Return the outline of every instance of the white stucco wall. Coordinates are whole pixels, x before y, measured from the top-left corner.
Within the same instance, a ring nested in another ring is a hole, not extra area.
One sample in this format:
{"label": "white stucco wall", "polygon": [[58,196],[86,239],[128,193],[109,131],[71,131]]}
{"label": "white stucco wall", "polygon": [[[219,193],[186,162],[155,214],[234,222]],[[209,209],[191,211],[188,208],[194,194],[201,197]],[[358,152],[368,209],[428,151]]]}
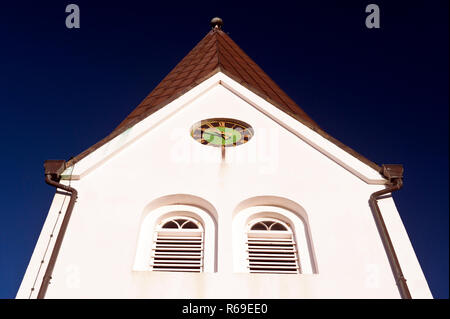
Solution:
{"label": "white stucco wall", "polygon": [[[171,104],[146,122],[141,123],[82,161],[73,173],[78,179],[70,183],[80,192],[53,274],[53,280],[47,291],[47,298],[399,298],[398,290],[368,203],[370,194],[383,188],[382,181],[372,169],[332,145],[310,130],[224,76],[219,74]],[[235,273],[233,242],[233,218],[238,215],[243,202],[258,197],[258,205],[283,205],[283,199],[287,199],[284,208],[289,208],[289,200],[297,204],[306,215],[316,268],[315,274],[281,275]],[[165,204],[195,204],[216,216],[217,234],[217,273],[161,273],[133,270],[142,220],[152,202],[177,193],[185,196],[171,196]],[[227,150],[227,162],[221,162],[219,148],[202,146],[190,136],[190,127],[200,120],[214,117],[235,118],[248,123],[255,129],[255,135],[248,143]],[[420,298],[432,297],[393,200],[388,198],[379,202],[413,297]],[[59,209],[60,195],[56,196],[17,297],[28,298],[53,221]],[[280,119],[283,125],[298,131],[293,133],[269,117],[267,112]],[[303,129],[306,140],[317,142],[317,148],[299,137]],[[250,100],[244,101],[238,94],[244,94]]]}

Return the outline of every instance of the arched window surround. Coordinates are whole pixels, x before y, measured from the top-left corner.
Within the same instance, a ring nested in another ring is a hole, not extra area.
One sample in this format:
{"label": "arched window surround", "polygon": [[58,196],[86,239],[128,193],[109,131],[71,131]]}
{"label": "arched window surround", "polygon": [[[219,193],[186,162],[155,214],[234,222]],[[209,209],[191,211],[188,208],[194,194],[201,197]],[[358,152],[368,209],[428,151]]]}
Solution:
{"label": "arched window surround", "polygon": [[246,245],[248,227],[255,221],[265,219],[269,219],[278,220],[288,225],[293,234],[298,250],[298,256],[301,270],[301,274],[311,274],[315,273],[313,264],[313,260],[310,251],[310,244],[308,243],[307,230],[305,223],[298,215],[287,209],[276,206],[262,205],[260,206],[253,206],[245,208],[240,211],[234,216],[233,223],[233,268],[234,272],[245,273],[249,272],[248,267]]}
{"label": "arched window surround", "polygon": [[157,228],[162,226],[169,218],[178,217],[185,217],[194,219],[200,223],[204,231],[204,255],[203,259],[204,267],[203,272],[214,272],[215,266],[215,249],[216,229],[215,224],[208,212],[199,207],[188,205],[166,205],[152,210],[146,214],[142,221],[139,234],[135,259],[133,269],[135,271],[151,271],[151,258],[152,248],[154,241],[154,233]]}

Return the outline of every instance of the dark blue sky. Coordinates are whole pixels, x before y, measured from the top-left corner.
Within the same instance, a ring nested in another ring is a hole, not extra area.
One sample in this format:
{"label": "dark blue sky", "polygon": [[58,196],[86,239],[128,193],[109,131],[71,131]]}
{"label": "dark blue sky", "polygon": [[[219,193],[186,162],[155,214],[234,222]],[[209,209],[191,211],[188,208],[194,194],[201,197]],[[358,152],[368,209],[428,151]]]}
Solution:
{"label": "dark blue sky", "polygon": [[[434,296],[440,298],[449,298],[449,199],[448,195],[449,119],[449,1],[306,1],[237,2],[223,1],[181,4],[172,2],[140,1],[74,1],[70,2],[58,1],[21,1],[17,4],[2,3],[0,10],[0,106],[3,131],[0,189],[0,298],[14,298],[43,224],[55,190],[44,183],[43,162],[47,159],[69,159],[110,133],[209,30],[209,20],[214,16],[223,17],[224,30],[328,133],[377,163],[403,163],[405,168],[404,188],[393,196]],[[365,24],[365,6],[370,3],[377,3],[381,10],[381,29],[366,29]],[[79,4],[81,11],[81,29],[65,28],[65,6],[70,3]]]}

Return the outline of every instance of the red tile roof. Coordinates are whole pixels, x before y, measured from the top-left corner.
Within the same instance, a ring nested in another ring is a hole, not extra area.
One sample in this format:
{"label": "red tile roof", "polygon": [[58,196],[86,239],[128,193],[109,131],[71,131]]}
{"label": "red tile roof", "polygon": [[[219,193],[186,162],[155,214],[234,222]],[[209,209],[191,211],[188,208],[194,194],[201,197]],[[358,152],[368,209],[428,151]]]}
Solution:
{"label": "red tile roof", "polygon": [[375,169],[380,170],[378,165],[368,160],[351,149],[333,138],[326,133],[262,70],[225,32],[217,28],[210,31],[175,67],[141,103],[106,137],[68,162],[67,166],[72,165],[115,137],[193,88],[216,73],[220,71],[283,111],[287,113]]}

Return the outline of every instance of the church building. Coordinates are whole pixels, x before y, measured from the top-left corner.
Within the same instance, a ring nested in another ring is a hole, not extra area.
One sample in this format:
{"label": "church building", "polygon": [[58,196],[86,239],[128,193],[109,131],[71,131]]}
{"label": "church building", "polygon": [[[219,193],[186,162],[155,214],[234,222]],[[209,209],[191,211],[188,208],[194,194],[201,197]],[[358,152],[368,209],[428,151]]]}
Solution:
{"label": "church building", "polygon": [[401,165],[378,165],[330,136],[291,99],[223,30],[222,19],[213,18],[209,32],[108,136],[70,160],[50,160],[45,162],[45,182],[55,189],[55,195],[16,298],[306,298],[433,298],[392,196],[402,185],[403,169]]}

